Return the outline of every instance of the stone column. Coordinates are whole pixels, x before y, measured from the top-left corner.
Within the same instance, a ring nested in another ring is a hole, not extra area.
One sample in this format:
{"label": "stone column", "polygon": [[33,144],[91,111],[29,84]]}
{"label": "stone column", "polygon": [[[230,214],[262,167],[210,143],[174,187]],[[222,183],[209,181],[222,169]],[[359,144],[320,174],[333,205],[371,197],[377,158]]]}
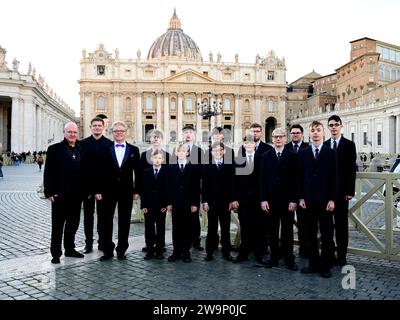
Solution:
{"label": "stone column", "polygon": [[36,149],[34,150],[38,151],[43,150],[43,135],[42,128],[43,130],[42,117],[42,111],[40,106],[37,108],[35,108],[36,118],[36,128],[37,136],[36,145]]}
{"label": "stone column", "polygon": [[162,118],[161,109],[161,93],[156,93],[157,101],[156,111],[156,115],[157,119],[156,126],[157,129],[161,129]]}
{"label": "stone column", "polygon": [[137,93],[136,110],[136,143],[141,143],[143,142],[143,138],[142,133],[143,132],[142,125],[142,93]]}
{"label": "stone column", "polygon": [[164,141],[165,145],[168,145],[170,140],[170,134],[169,123],[170,119],[169,112],[169,95],[168,93],[164,93],[164,129],[163,127],[164,133]]}
{"label": "stone column", "polygon": [[182,133],[183,123],[183,98],[181,93],[179,93],[178,96],[178,107],[177,112],[178,126],[177,131],[178,137],[178,141],[182,141],[183,137]]}
{"label": "stone column", "polygon": [[275,110],[276,113],[278,111],[280,116],[280,127],[286,130],[286,103],[285,96],[284,98],[283,96],[279,98],[279,102],[278,107],[279,105],[279,109],[280,110]]}
{"label": "stone column", "polygon": [[261,119],[261,96],[257,95],[253,98],[255,98],[255,122],[258,123],[263,126]]}
{"label": "stone column", "polygon": [[239,144],[241,140],[242,133],[241,132],[241,123],[240,116],[239,101],[239,97],[236,93],[234,100],[234,142],[235,144]]}
{"label": "stone column", "polygon": [[20,98],[16,97],[12,98],[11,129],[11,151],[18,152],[23,152],[21,143],[20,138],[23,132],[22,119],[22,108],[21,106],[22,102]]}
{"label": "stone column", "polygon": [[112,108],[114,111],[114,120],[126,121],[125,120],[123,116],[123,110],[121,100],[121,95],[118,93],[114,93],[112,94],[113,102],[113,108]]}
{"label": "stone column", "polygon": [[200,105],[201,103],[202,93],[196,93],[196,141],[201,144],[202,142],[202,118],[197,109],[199,103]]}
{"label": "stone column", "polygon": [[400,154],[400,114],[396,116],[396,129],[395,133],[396,153],[399,154]]}

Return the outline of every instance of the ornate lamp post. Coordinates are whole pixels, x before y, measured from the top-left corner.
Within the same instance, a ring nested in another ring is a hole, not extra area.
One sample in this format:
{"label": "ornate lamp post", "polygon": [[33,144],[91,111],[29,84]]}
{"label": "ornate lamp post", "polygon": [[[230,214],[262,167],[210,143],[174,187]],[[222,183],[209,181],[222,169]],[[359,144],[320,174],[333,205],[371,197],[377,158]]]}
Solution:
{"label": "ornate lamp post", "polygon": [[208,118],[208,124],[209,138],[208,140],[209,144],[210,149],[211,147],[211,118],[212,116],[216,116],[222,114],[222,104],[221,102],[217,103],[215,99],[211,104],[211,101],[212,95],[210,91],[208,94],[208,102],[206,101],[197,104],[197,106],[198,114],[204,118]]}

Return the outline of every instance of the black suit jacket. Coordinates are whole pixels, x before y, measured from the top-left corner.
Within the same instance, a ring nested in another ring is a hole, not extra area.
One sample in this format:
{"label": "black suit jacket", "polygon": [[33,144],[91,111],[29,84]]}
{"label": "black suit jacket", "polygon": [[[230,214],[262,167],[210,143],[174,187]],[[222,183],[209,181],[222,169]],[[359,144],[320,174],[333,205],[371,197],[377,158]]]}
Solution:
{"label": "black suit jacket", "polygon": [[218,169],[214,161],[210,164],[203,165],[202,186],[202,203],[208,203],[211,208],[223,208],[225,211],[228,210],[229,203],[233,201],[234,170],[234,166],[235,165],[223,162],[220,169]]}
{"label": "black suit jacket", "polygon": [[[143,170],[152,167],[151,156],[153,149],[149,149],[143,152],[142,153],[140,158],[142,169]],[[169,164],[170,160],[170,154],[166,151],[162,149],[161,148],[161,153],[162,153],[164,157],[164,161],[163,164]]]}
{"label": "black suit jacket", "polygon": [[95,184],[97,179],[96,175],[101,174],[101,168],[99,168],[100,153],[102,149],[113,144],[111,140],[103,136],[99,139],[95,139],[92,135],[82,140],[80,144],[82,149],[81,166],[84,179],[84,183],[85,189],[87,194],[94,194]]}
{"label": "black suit jacket", "polygon": [[183,174],[177,164],[172,164],[168,166],[169,172],[169,182],[171,201],[173,208],[180,208],[187,209],[193,206],[198,207],[200,202],[200,178],[199,171],[198,167],[190,163],[187,163],[184,168]]}
{"label": "black suit jacket", "polygon": [[[306,142],[302,141],[302,143],[300,145],[298,152],[303,149],[308,147],[310,145]],[[292,142],[290,142],[286,144],[285,147],[286,148],[292,151],[294,151],[293,145]]]}
{"label": "black suit jacket", "polygon": [[[105,194],[111,194],[113,195],[122,193],[132,195],[137,193],[140,194],[142,184],[141,182],[142,176],[139,150],[136,146],[126,143],[126,148],[123,161],[120,168],[116,157],[114,143],[106,147],[101,151],[100,160],[100,166],[102,170],[102,176],[99,175],[96,185],[96,193]],[[135,183],[133,179],[133,173],[135,176]]]}
{"label": "black suit jacket", "polygon": [[249,168],[246,163],[246,156],[239,156],[235,158],[235,165],[234,188],[234,199],[240,202],[248,203],[255,202],[258,204],[259,198],[259,172],[260,164],[262,156],[260,153],[255,153],[254,160],[254,168]]}
{"label": "black suit jacket", "polygon": [[153,210],[159,210],[166,207],[170,204],[169,195],[170,185],[169,187],[168,171],[168,167],[165,165],[163,165],[157,175],[157,178],[155,178],[153,167],[146,168],[143,173],[143,186],[141,196],[141,208],[147,208]]}
{"label": "black suit jacket", "polygon": [[[342,136],[338,145],[336,152],[337,156],[338,178],[338,196],[342,199],[346,195],[354,196],[355,192],[356,171],[357,167],[356,163],[357,157],[355,143],[347,139]],[[331,148],[330,139],[328,139],[323,143],[329,148]]]}
{"label": "black suit jacket", "polygon": [[280,160],[278,160],[274,149],[264,153],[261,161],[260,172],[260,202],[264,201],[268,201],[269,204],[273,206],[288,206],[289,202],[298,203],[297,186],[297,154],[287,148],[288,149],[283,149]]}
{"label": "black suit jacket", "polygon": [[[274,148],[270,145],[262,141],[261,140],[257,149],[256,148],[256,153],[261,155],[268,151],[273,149]],[[238,156],[245,156],[245,150],[244,146],[239,147]]]}
{"label": "black suit jacket", "polygon": [[[68,147],[68,143],[64,138],[64,140],[48,147],[44,172],[44,193],[46,198],[56,195],[63,197],[68,197],[83,196],[84,191],[82,173],[80,165],[82,151],[78,140],[76,143],[75,153],[72,153]],[[73,157],[74,154],[75,160]]]}
{"label": "black suit jacket", "polygon": [[337,167],[336,152],[325,145],[322,145],[319,155],[318,160],[315,160],[311,145],[299,152],[298,166],[299,186],[299,199],[304,199],[307,206],[311,205],[326,206],[329,200],[337,201]]}

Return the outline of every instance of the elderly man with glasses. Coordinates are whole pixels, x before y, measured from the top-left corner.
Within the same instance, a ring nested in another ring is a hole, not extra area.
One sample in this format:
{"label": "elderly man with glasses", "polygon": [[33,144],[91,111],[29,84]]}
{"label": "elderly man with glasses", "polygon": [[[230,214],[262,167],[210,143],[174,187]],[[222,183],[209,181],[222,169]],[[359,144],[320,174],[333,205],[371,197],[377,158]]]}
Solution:
{"label": "elderly man with glasses", "polygon": [[[101,226],[100,241],[104,248],[104,255],[99,259],[102,261],[113,259],[115,247],[118,259],[126,259],[125,253],[129,245],[128,241],[133,200],[138,200],[141,189],[141,169],[139,148],[126,142],[127,125],[121,121],[113,122],[112,131],[114,143],[104,148],[101,153],[99,167],[103,169],[104,175],[98,176],[96,197],[102,207],[99,224]],[[118,203],[118,244],[116,248],[112,240],[114,211]],[[135,180],[133,179],[134,174]]]}

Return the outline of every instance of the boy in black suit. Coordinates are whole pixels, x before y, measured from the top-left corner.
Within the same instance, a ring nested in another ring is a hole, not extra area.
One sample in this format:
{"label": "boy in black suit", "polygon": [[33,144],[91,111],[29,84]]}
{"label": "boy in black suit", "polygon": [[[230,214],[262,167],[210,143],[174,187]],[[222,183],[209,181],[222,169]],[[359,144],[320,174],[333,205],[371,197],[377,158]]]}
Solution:
{"label": "boy in black suit", "polygon": [[188,148],[186,144],[180,144],[176,147],[177,163],[169,166],[170,189],[172,209],[172,227],[173,249],[173,253],[168,259],[169,262],[173,262],[180,258],[185,262],[191,262],[191,257],[190,250],[193,237],[193,221],[196,216],[198,220],[198,208],[200,201],[200,181],[198,168],[187,160],[188,152]]}
{"label": "boy in black suit", "polygon": [[231,247],[230,236],[231,208],[230,204],[234,198],[232,193],[234,168],[232,164],[225,163],[224,151],[224,144],[221,142],[215,142],[211,148],[212,162],[203,166],[202,195],[203,208],[208,217],[208,231],[206,241],[206,255],[205,260],[210,262],[213,258],[213,253],[218,247],[219,240],[218,229],[218,220],[219,220],[221,232],[221,241],[223,258],[228,261],[234,260],[230,254]]}
{"label": "boy in black suit", "polygon": [[[261,161],[260,176],[260,195],[261,209],[265,212],[268,217],[271,253],[270,258],[266,263],[267,268],[278,266],[280,255],[282,255],[289,270],[296,271],[298,270],[293,253],[293,235],[294,213],[297,206],[297,177],[296,173],[297,167],[297,157],[294,152],[284,148],[286,140],[286,131],[280,128],[276,128],[272,133],[272,139],[274,146],[273,150],[265,152]],[[281,230],[281,250],[279,246],[279,230]]]}
{"label": "boy in black suit", "polygon": [[340,117],[336,115],[331,115],[328,120],[328,126],[331,134],[331,138],[323,143],[337,152],[338,180],[337,201],[335,202],[334,219],[335,235],[336,241],[337,257],[335,263],[336,265],[343,266],[347,264],[346,255],[347,257],[348,237],[348,209],[349,201],[353,198],[355,191],[356,169],[356,163],[357,157],[355,144],[341,135],[341,130],[343,126]]}
{"label": "boy in black suit", "polygon": [[141,207],[143,210],[145,221],[145,240],[147,249],[147,253],[144,258],[147,260],[154,258],[154,253],[158,259],[164,259],[163,250],[165,242],[165,224],[167,208],[169,205],[169,200],[168,193],[169,189],[168,182],[167,166],[162,164],[164,161],[164,156],[161,150],[155,150],[150,157],[152,163],[152,167],[145,169],[143,175],[143,185],[141,199]]}
{"label": "boy in black suit", "polygon": [[[103,244],[104,248],[104,255],[99,259],[102,261],[113,259],[115,247],[118,259],[126,259],[125,253],[129,245],[128,241],[133,200],[138,200],[141,189],[141,180],[140,153],[137,147],[126,142],[126,133],[128,129],[127,125],[121,121],[113,122],[112,129],[114,143],[110,146],[105,147],[101,154],[100,167],[104,170],[104,174],[99,179],[96,185],[96,198],[99,202],[100,208],[99,223],[101,230],[99,242]],[[116,248],[112,240],[113,228],[113,221],[116,205],[118,205],[118,244]],[[133,174],[135,177],[135,182],[133,179]]]}
{"label": "boy in black suit", "polygon": [[255,143],[253,135],[248,134],[244,138],[242,147],[245,151],[243,155],[238,156],[235,160],[234,193],[235,201],[232,202],[232,209],[238,209],[238,213],[240,225],[240,231],[241,241],[238,255],[233,263],[238,263],[248,260],[249,253],[253,251],[257,262],[263,264],[263,257],[266,244],[267,226],[265,217],[261,216],[262,213],[259,204],[259,166],[262,155],[255,152]]}
{"label": "boy in black suit", "polygon": [[[308,225],[307,218],[307,212],[301,208],[297,206],[296,213],[297,226],[298,232],[299,254],[300,258],[307,258],[309,257],[308,253],[309,249],[308,233],[307,229]],[[299,124],[293,124],[290,129],[291,141],[285,145],[285,149],[286,148],[298,154],[299,151],[309,146],[309,144],[303,141],[303,137],[304,131],[303,127]]]}
{"label": "boy in black suit", "polygon": [[[307,209],[309,228],[309,266],[301,269],[301,273],[307,273],[320,272],[321,277],[326,278],[332,277],[330,270],[334,253],[333,232],[333,212],[337,195],[337,173],[336,152],[323,144],[324,130],[323,124],[317,121],[313,121],[310,126],[310,132],[312,141],[312,145],[304,149],[299,152],[298,180],[299,184],[299,206],[304,209]],[[318,225],[321,236],[321,256],[319,255],[318,244]]]}

